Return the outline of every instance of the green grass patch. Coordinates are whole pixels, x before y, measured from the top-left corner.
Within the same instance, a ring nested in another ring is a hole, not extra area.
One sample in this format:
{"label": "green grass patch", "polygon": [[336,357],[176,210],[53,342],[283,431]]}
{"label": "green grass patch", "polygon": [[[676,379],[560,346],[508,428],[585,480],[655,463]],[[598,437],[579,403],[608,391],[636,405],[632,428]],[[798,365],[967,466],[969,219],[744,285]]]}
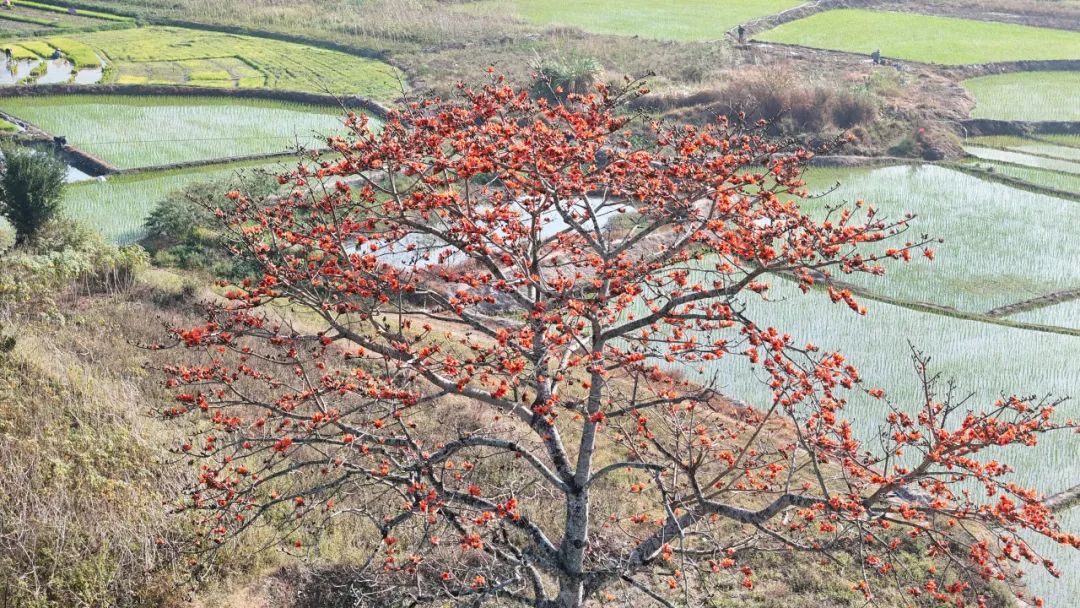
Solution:
{"label": "green grass patch", "polygon": [[18,127],[14,124],[4,119],[0,118],[0,132],[14,132],[18,131]]}
{"label": "green grass patch", "polygon": [[134,243],[143,236],[143,223],[155,205],[169,194],[190,184],[200,182],[212,182],[248,172],[263,169],[274,172],[280,172],[292,168],[285,162],[268,163],[264,161],[225,164],[188,169],[114,176],[104,182],[90,181],[71,184],[65,191],[64,213],[101,232],[106,238],[119,243]]}
{"label": "green grass patch", "polygon": [[968,64],[1023,60],[1080,59],[1080,32],[944,17],[892,12],[854,9],[839,9],[815,14],[806,18],[783,24],[758,36],[757,40],[868,54],[878,48],[885,57],[936,64]]}
{"label": "green grass patch", "polygon": [[1080,92],[1080,72],[1054,72],[1040,71],[1036,72],[1020,72],[980,77],[966,80],[962,83],[976,99],[977,104],[972,113],[972,117],[1005,120],[1038,121],[1080,121],[1080,104],[1076,101]]}
{"label": "green grass patch", "polygon": [[783,11],[801,4],[801,0],[726,0],[721,3],[710,0],[681,0],[677,2],[657,2],[653,0],[491,0],[464,4],[461,9],[475,13],[516,15],[534,24],[573,26],[592,33],[634,36],[664,40],[692,41],[720,39],[730,29],[755,18]]}
{"label": "green grass patch", "polygon": [[0,109],[26,120],[49,132],[66,136],[71,144],[121,168],[130,168],[247,155],[284,152],[298,145],[308,148],[324,146],[324,136],[342,132],[343,111],[335,107],[313,106],[269,100],[203,97],[57,96],[0,98]]}
{"label": "green grass patch", "polygon": [[1018,136],[980,136],[965,139],[965,143],[976,146],[998,148],[1032,155],[1043,156],[1070,161],[1080,161],[1080,149],[1063,145],[1042,141],[1038,139]]}
{"label": "green grass patch", "polygon": [[[191,78],[194,73],[226,70],[234,86],[256,86],[276,89],[358,94],[381,100],[393,99],[400,91],[399,79],[402,75],[397,69],[381,61],[301,44],[222,33],[167,27],[146,27],[78,34],[73,39],[99,52],[111,64],[116,82],[124,83],[165,83],[201,85],[208,81]],[[220,80],[215,79],[210,84],[218,85]]]}
{"label": "green grass patch", "polygon": [[1071,147],[1047,143],[1035,142],[1026,145],[1018,146],[1011,148],[1017,151],[1026,153],[1046,156],[1060,159],[1080,162],[1080,149]]}

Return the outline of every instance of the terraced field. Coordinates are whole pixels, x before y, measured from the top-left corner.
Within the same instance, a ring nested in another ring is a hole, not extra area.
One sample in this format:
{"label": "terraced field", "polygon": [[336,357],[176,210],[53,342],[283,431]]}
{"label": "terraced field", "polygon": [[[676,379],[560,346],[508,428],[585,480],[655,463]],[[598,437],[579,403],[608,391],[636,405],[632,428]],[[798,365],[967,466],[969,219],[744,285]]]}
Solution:
{"label": "terraced field", "polygon": [[284,161],[270,163],[262,162],[238,163],[201,168],[151,173],[114,176],[103,182],[91,181],[72,184],[65,190],[64,214],[98,230],[107,238],[119,243],[131,243],[142,237],[145,219],[157,203],[170,193],[195,182],[210,182],[236,175],[264,169],[278,173],[289,168]]}
{"label": "terraced field", "polygon": [[27,60],[48,59],[56,49],[77,68],[95,68],[101,66],[101,60],[91,47],[81,42],[68,37],[49,37],[32,40],[20,40],[15,43],[2,43],[3,47],[12,49],[12,58],[16,60],[29,59]]}
{"label": "terraced field", "polygon": [[967,153],[980,159],[1005,162],[1041,169],[1046,169],[1068,173],[1080,176],[1080,162],[1073,161],[1021,152],[987,147],[966,145],[964,149]]}
{"label": "terraced field", "polygon": [[757,40],[866,54],[878,49],[888,58],[939,64],[969,64],[1024,60],[1080,59],[1080,32],[954,18],[858,9],[842,9],[827,11],[781,25],[756,37]]}
{"label": "terraced field", "polygon": [[1040,324],[1080,329],[1080,298],[1068,301],[1014,314],[1006,317],[1011,320]]}
{"label": "terraced field", "polygon": [[[812,343],[825,350],[838,350],[858,369],[867,387],[883,387],[891,400],[902,408],[918,408],[918,387],[912,369],[900,360],[910,341],[930,356],[937,370],[960,381],[959,393],[973,393],[971,408],[981,408],[1005,394],[1052,393],[1058,395],[1074,394],[1080,383],[1080,368],[1074,363],[1080,355],[1080,337],[1023,330],[965,320],[864,300],[868,312],[863,318],[842,304],[832,306],[823,292],[800,293],[788,280],[773,280],[772,301],[750,300],[746,314],[761,325],[774,326],[792,335],[796,343]],[[1075,457],[1074,434],[1065,433],[1041,438],[1038,450],[1011,450],[1003,458],[1030,475],[1018,479],[1050,494],[1073,486],[1080,475],[1080,462]],[[687,369],[691,378],[721,378],[726,392],[759,407],[771,403],[771,390],[742,358],[726,357],[696,371]],[[870,442],[877,431],[877,423],[884,415],[883,404],[853,391],[844,412],[859,438]],[[1033,570],[1032,589],[1051,599],[1064,599],[1080,588],[1075,578],[1064,584]],[[1075,551],[1058,550],[1058,565],[1067,573],[1080,566],[1080,558]],[[1060,412],[1063,418],[1080,418],[1080,401],[1067,401]]]}
{"label": "terraced field", "polygon": [[1002,176],[1022,181],[1033,186],[1075,194],[1080,197],[1080,176],[1063,172],[1041,169],[1008,163],[991,161],[977,160],[966,163],[966,165],[986,173],[988,177]]}
{"label": "terraced field", "polygon": [[[911,230],[913,238],[924,233],[945,241],[935,246],[935,261],[915,260],[909,264],[887,263],[888,281],[853,275],[851,281],[891,297],[952,307],[962,311],[983,312],[1002,305],[1080,285],[1080,270],[1074,262],[1080,258],[1080,239],[1073,238],[1072,226],[1080,225],[1080,204],[1013,188],[938,166],[898,166],[874,169],[813,170],[808,181],[812,190],[821,191],[840,180],[840,188],[823,197],[803,202],[804,207],[820,214],[827,206],[862,199],[889,217],[900,218],[909,211],[917,215]],[[1053,248],[1031,246],[1049,240],[1055,243]]]}
{"label": "terraced field", "polygon": [[16,0],[11,8],[0,10],[0,35],[9,34],[24,34],[33,32],[87,29],[95,29],[110,25],[119,27],[135,24],[133,19],[94,11],[78,10],[72,16],[65,7],[30,1],[20,1]]}
{"label": "terraced field", "polygon": [[1020,72],[988,76],[966,80],[962,83],[976,99],[977,104],[972,113],[972,117],[1008,120],[1037,121],[1080,121],[1080,104],[1076,103],[1077,93],[1080,89],[1080,72]]}
{"label": "terraced field", "polygon": [[479,13],[516,15],[534,24],[572,26],[593,33],[601,34],[635,36],[663,40],[694,41],[720,39],[730,29],[755,18],[783,11],[802,4],[801,0],[728,0],[718,3],[707,0],[681,0],[677,3],[648,0],[578,0],[571,2],[559,0],[488,0],[463,4],[463,10]]}
{"label": "terraced field", "polygon": [[1041,135],[1034,138],[1014,136],[984,136],[968,138],[965,143],[977,146],[998,148],[1032,155],[1045,156],[1064,160],[1080,162],[1080,149],[1043,140]]}
{"label": "terraced field", "polygon": [[1080,148],[1080,134],[1044,134],[1039,136],[1039,139],[1059,145],[1069,147]]}
{"label": "terraced field", "polygon": [[301,146],[307,148],[318,147],[325,143],[325,135],[342,131],[342,109],[333,107],[319,107],[265,100],[204,97],[70,96],[0,98],[0,109],[32,123],[48,132],[66,136],[69,143],[122,169],[237,156],[282,152]]}
{"label": "terraced field", "polygon": [[145,27],[70,35],[70,39],[82,44],[107,60],[111,68],[107,80],[123,84],[180,84],[211,87],[264,88],[363,95],[378,100],[389,100],[399,93],[401,73],[395,68],[379,60],[299,44],[223,33],[168,27]]}

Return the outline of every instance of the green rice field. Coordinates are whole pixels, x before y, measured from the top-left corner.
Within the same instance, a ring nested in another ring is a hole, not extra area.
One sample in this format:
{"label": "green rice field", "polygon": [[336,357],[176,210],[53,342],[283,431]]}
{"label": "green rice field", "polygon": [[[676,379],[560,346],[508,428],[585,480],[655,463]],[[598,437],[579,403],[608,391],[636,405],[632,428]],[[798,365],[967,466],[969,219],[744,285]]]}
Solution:
{"label": "green rice field", "polygon": [[92,48],[81,42],[68,37],[50,37],[41,39],[27,40],[21,40],[16,43],[2,43],[3,47],[12,49],[12,59],[41,59],[50,57],[55,50],[60,50],[69,61],[77,68],[96,68],[102,65],[101,60]]}
{"label": "green rice field", "polygon": [[300,44],[215,32],[157,26],[76,34],[71,34],[68,38],[85,45],[110,63],[107,81],[123,84],[182,84],[196,86],[235,88],[264,88],[363,95],[378,100],[390,100],[400,93],[400,70],[378,60]]}
{"label": "green rice field", "polygon": [[964,149],[969,155],[985,160],[998,161],[1068,173],[1080,176],[1080,162],[1071,161],[1025,153],[978,146],[966,145]]}
{"label": "green rice field", "polygon": [[1080,329],[1080,299],[1074,299],[1069,301],[1009,315],[1007,319],[1024,322]]}
{"label": "green rice field", "polygon": [[154,97],[69,95],[61,96],[0,98],[0,109],[30,122],[50,133],[66,136],[70,144],[122,169],[237,156],[281,152],[301,146],[307,148],[322,147],[326,135],[342,131],[343,109],[332,107],[319,107],[267,100],[208,97]]}
{"label": "green rice field", "polygon": [[867,54],[879,48],[883,57],[937,64],[969,64],[1025,60],[1080,59],[1080,32],[1031,27],[1019,25],[904,13],[855,9],[841,9],[822,12],[780,26],[757,36],[756,40]]}
{"label": "green rice field", "polygon": [[705,0],[681,0],[677,2],[658,2],[650,0],[577,0],[570,2],[559,0],[486,0],[479,2],[463,4],[463,10],[478,13],[516,15],[532,23],[543,25],[572,26],[596,34],[639,36],[652,39],[684,41],[716,40],[722,38],[726,31],[755,18],[783,11],[802,4],[802,0],[726,0],[721,3]]}
{"label": "green rice field", "polygon": [[1080,134],[1040,134],[1038,137],[1040,140],[1067,147],[1080,148]]}
{"label": "green rice field", "polygon": [[134,24],[132,19],[93,11],[77,10],[75,15],[69,14],[66,7],[36,2],[15,0],[11,9],[0,10],[0,34],[20,34],[47,31],[55,31],[99,28],[105,25],[115,25],[121,27],[126,24]]}
{"label": "green rice field", "polygon": [[[812,343],[825,350],[839,350],[860,372],[866,387],[882,387],[897,406],[911,411],[919,407],[919,387],[907,357],[909,340],[930,357],[935,370],[958,380],[958,393],[974,393],[969,403],[972,410],[987,407],[1003,394],[1038,394],[1073,395],[1080,393],[1080,337],[1018,329],[966,320],[866,300],[867,316],[859,316],[842,303],[832,305],[825,294],[815,291],[801,295],[790,281],[775,279],[770,290],[772,301],[763,302],[755,297],[748,299],[747,315],[756,322],[791,334],[796,344]],[[1035,449],[1010,449],[1004,458],[1029,475],[1017,479],[1049,494],[1074,486],[1080,473],[1080,463],[1075,456],[1075,435],[1067,432],[1042,438]],[[717,379],[724,391],[760,408],[771,403],[771,392],[742,357],[727,357],[697,368],[677,363],[680,370],[691,371],[691,379]],[[859,438],[870,442],[886,412],[883,403],[853,391],[844,412]],[[1040,572],[1033,572],[1032,589],[1050,600],[1068,598],[1080,587],[1074,579],[1069,588]],[[1065,572],[1080,567],[1080,558],[1075,551],[1057,551],[1058,564]],[[1080,418],[1080,402],[1071,399],[1059,411],[1062,418]]]}
{"label": "green rice field", "polygon": [[972,117],[1006,120],[1041,121],[1080,121],[1080,103],[1075,102],[1080,91],[1080,72],[1058,72],[1040,71],[1036,72],[1020,72],[980,77],[966,80],[962,83],[975,98],[977,103],[972,113]]}
{"label": "green rice field", "polygon": [[999,148],[1032,155],[1043,156],[1064,160],[1080,162],[1080,148],[1072,147],[1032,138],[1015,136],[983,136],[968,138],[965,143],[982,147]]}
{"label": "green rice field", "polygon": [[1023,181],[1034,186],[1072,193],[1080,196],[1080,176],[1063,172],[1041,169],[1008,163],[979,160],[966,163],[970,167],[976,168],[989,174],[1003,176]]}
{"label": "green rice field", "polygon": [[65,191],[64,214],[98,230],[108,239],[123,244],[135,242],[143,236],[143,224],[155,205],[170,193],[193,183],[215,181],[262,169],[278,172],[291,168],[283,161],[274,163],[260,162],[236,163],[180,170],[113,176],[104,182],[88,181],[71,184]]}
{"label": "green rice field", "polygon": [[[952,307],[962,311],[977,313],[1052,292],[1080,286],[1080,239],[1075,239],[1072,227],[1080,225],[1080,206],[1075,202],[1013,188],[942,167],[928,166],[899,166],[871,169],[813,169],[808,180],[810,190],[821,192],[839,180],[841,187],[823,197],[802,202],[804,208],[818,215],[827,206],[862,199],[890,218],[901,219],[906,211],[916,214],[908,239],[924,234],[944,239],[944,243],[934,244],[935,260],[930,262],[917,256],[909,265],[886,260],[887,280],[857,275],[839,277],[890,297]],[[1049,240],[1055,243],[1053,248],[1032,246]]]}

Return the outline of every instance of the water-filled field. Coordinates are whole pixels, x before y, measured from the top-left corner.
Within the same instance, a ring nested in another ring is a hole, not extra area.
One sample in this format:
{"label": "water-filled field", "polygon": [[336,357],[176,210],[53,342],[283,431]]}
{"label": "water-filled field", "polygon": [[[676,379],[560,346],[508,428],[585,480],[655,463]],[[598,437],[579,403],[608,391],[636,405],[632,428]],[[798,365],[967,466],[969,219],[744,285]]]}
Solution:
{"label": "water-filled field", "polygon": [[1010,315],[1006,318],[1011,320],[1064,327],[1080,329],[1080,298]]}
{"label": "water-filled field", "polygon": [[211,182],[262,169],[278,172],[289,168],[285,161],[268,164],[264,161],[260,163],[238,163],[182,170],[115,176],[104,182],[95,181],[81,182],[69,186],[65,192],[64,213],[99,231],[107,238],[119,243],[131,243],[142,237],[144,221],[155,205],[170,193],[196,182]]}
{"label": "water-filled field", "polygon": [[867,54],[879,49],[884,57],[938,64],[969,64],[1023,60],[1080,59],[1080,32],[1031,27],[1011,24],[894,12],[853,9],[841,9],[821,12],[802,19],[786,23],[757,36],[758,40]]}
{"label": "water-filled field", "polygon": [[1049,139],[1045,139],[1046,135],[1038,135],[1029,137],[1009,135],[999,135],[995,136],[979,136],[966,138],[964,143],[981,147],[988,147],[999,148],[1023,153],[1046,156],[1063,160],[1069,160],[1080,161],[1080,148],[1061,144]]}
{"label": "water-filled field", "polygon": [[996,176],[1002,176],[1023,181],[1033,186],[1071,193],[1080,196],[1080,175],[1050,170],[1040,169],[1008,163],[991,161],[977,160],[968,163],[966,165],[985,172],[989,177]]}
{"label": "water-filled field", "polygon": [[1026,153],[976,146],[964,146],[965,152],[981,159],[998,161],[1063,172],[1080,175],[1080,162],[1072,161]]}
{"label": "water-filled field", "polygon": [[571,2],[559,0],[486,0],[481,2],[463,4],[463,10],[488,13],[495,11],[517,15],[535,24],[571,26],[593,33],[634,36],[663,40],[693,41],[721,39],[729,29],[758,17],[783,11],[801,4],[800,0],[730,0],[720,3],[703,0],[682,0],[676,4],[643,0],[578,0]]}
{"label": "water-filled field", "polygon": [[[911,411],[919,407],[919,386],[909,359],[909,342],[929,356],[934,369],[957,380],[957,392],[963,396],[973,393],[970,409],[987,408],[1003,394],[1080,395],[1080,337],[1011,328],[864,300],[867,316],[860,316],[842,303],[832,304],[824,293],[815,291],[802,295],[790,280],[775,279],[769,292],[772,301],[764,302],[751,295],[747,301],[747,315],[761,326],[772,326],[791,335],[798,346],[810,342],[825,350],[838,350],[859,370],[866,387],[882,387],[894,403]],[[1080,462],[1076,459],[1075,434],[1068,431],[1044,437],[1035,449],[1013,449],[993,454],[1027,473],[1017,480],[1049,494],[1074,486],[1080,474]],[[755,376],[744,357],[729,357],[695,368],[675,364],[693,380],[718,382],[724,392],[759,407],[771,404],[771,391],[762,380],[760,369]],[[874,438],[887,411],[883,403],[853,391],[844,412],[859,438],[867,442]],[[1042,596],[1057,600],[1068,599],[1072,591],[1037,571],[1032,586]],[[1065,573],[1080,566],[1080,558],[1075,551],[1054,551]],[[1060,412],[1062,418],[1080,418],[1080,402],[1068,400]]]}
{"label": "water-filled field", "polygon": [[266,100],[247,100],[207,97],[69,96],[0,98],[0,109],[32,123],[50,133],[67,137],[70,144],[122,169],[236,156],[280,152],[302,146],[308,148],[325,145],[325,135],[342,132],[343,110],[333,107],[320,107]]}
{"label": "water-filled field", "polygon": [[[916,214],[908,239],[925,234],[944,239],[944,243],[932,245],[937,255],[932,263],[918,257],[909,264],[886,263],[890,278],[884,281],[871,277],[849,276],[850,281],[895,298],[948,306],[971,312],[980,312],[1047,293],[1080,286],[1080,268],[1074,262],[1080,258],[1080,239],[1076,239],[1073,227],[1080,225],[1080,204],[1010,187],[939,166],[897,166],[873,169],[813,169],[810,174],[810,190],[823,191],[838,180],[842,185],[826,196],[804,202],[804,207],[819,213],[827,206],[862,199],[889,217],[901,219],[906,211]],[[1054,242],[1054,247],[1038,247],[1038,243]]]}
{"label": "water-filled field", "polygon": [[[1039,121],[1080,121],[1080,104],[1076,103],[1077,91],[1080,91],[1080,72],[1058,72],[1040,71],[1036,72],[1020,72],[980,77],[967,80],[962,83],[976,99],[977,104],[972,113],[972,117],[1008,120]],[[1080,56],[1079,51],[1074,58]]]}
{"label": "water-filled field", "polygon": [[145,27],[74,34],[68,36],[107,59],[111,69],[108,80],[123,84],[184,84],[194,86],[264,88],[362,95],[381,100],[391,99],[400,92],[401,71],[379,60],[295,43],[215,32],[169,27]]}

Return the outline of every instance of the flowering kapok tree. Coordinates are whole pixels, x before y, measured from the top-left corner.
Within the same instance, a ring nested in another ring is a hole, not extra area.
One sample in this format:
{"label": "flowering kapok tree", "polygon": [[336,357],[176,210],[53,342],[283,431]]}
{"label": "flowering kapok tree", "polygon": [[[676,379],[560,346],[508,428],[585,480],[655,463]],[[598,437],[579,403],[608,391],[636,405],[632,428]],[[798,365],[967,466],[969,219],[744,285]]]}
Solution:
{"label": "flowering kapok tree", "polygon": [[[347,136],[329,139],[335,155],[314,159],[280,180],[289,192],[263,201],[230,191],[228,207],[216,210],[238,254],[258,268],[258,278],[227,286],[201,326],[173,330],[179,344],[198,352],[165,370],[177,397],[165,416],[194,418],[192,439],[180,448],[201,468],[197,484],[181,507],[194,516],[202,549],[220,546],[252,526],[269,524],[289,550],[318,542],[316,532],[329,530],[367,557],[355,561],[357,605],[512,603],[567,608],[623,597],[669,605],[698,603],[754,584],[754,552],[789,551],[853,565],[853,592],[872,597],[883,584],[895,584],[911,603],[976,602],[987,580],[1011,579],[1025,563],[1042,561],[1024,540],[1034,533],[1077,546],[1077,538],[1061,532],[1036,493],[1005,480],[1010,467],[985,454],[1002,446],[1035,444],[1039,434],[1065,426],[1051,421],[1054,403],[1010,397],[972,412],[943,396],[921,356],[915,356],[926,399],[893,405],[874,450],[858,441],[844,416],[845,394],[860,390],[887,403],[882,391],[866,387],[845,359],[750,319],[745,302],[768,298],[770,281],[795,281],[804,291],[825,287],[833,302],[866,313],[849,292],[832,287],[831,276],[882,272],[882,260],[932,254],[924,239],[904,240],[910,217],[889,221],[862,204],[814,219],[791,200],[804,194],[799,171],[812,152],[786,149],[722,121],[701,128],[640,124],[616,109],[637,84],[548,105],[496,79],[480,88],[461,87],[459,98],[411,103],[373,130],[364,116],[349,115]],[[772,387],[772,402],[736,407],[703,379],[679,372],[725,358],[746,358]],[[912,573],[897,554],[926,553],[937,566]]]}

